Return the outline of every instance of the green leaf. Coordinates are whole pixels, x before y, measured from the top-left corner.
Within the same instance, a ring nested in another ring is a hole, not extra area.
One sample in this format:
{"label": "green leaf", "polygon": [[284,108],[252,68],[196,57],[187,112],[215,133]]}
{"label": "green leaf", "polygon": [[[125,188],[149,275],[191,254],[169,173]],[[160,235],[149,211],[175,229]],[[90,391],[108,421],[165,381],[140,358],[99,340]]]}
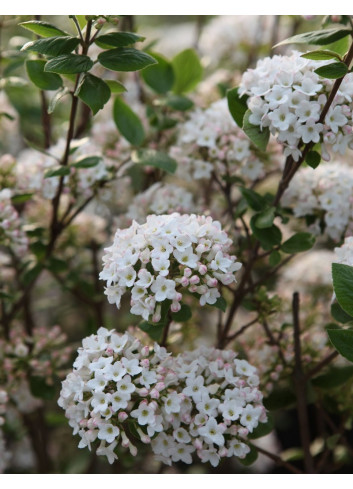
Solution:
{"label": "green leaf", "polygon": [[263,401],[265,408],[271,411],[280,409],[284,409],[289,407],[295,405],[296,401],[296,397],[294,393],[291,389],[287,388],[277,388],[270,393]]}
{"label": "green leaf", "polygon": [[68,264],[66,261],[53,257],[51,257],[48,262],[47,265],[47,269],[54,273],[59,273],[67,270],[68,268]]}
{"label": "green leaf", "polygon": [[30,244],[30,250],[34,253],[38,260],[41,260],[45,255],[47,251],[47,247],[44,243],[40,241],[37,241]]}
{"label": "green leaf", "polygon": [[103,108],[105,104],[109,101],[111,93],[109,86],[105,82],[99,78],[89,73],[86,73],[83,78],[82,82],[79,86],[76,95],[89,107],[90,107],[94,115]]}
{"label": "green leaf", "polygon": [[134,151],[131,156],[133,162],[140,165],[146,166],[150,166],[161,169],[169,173],[174,173],[177,167],[177,162],[167,154],[160,151],[155,150],[151,149],[144,149],[142,150]]}
{"label": "green leaf", "polygon": [[254,125],[249,122],[249,118],[251,114],[251,110],[247,110],[244,116],[243,122],[243,126],[242,128],[246,134],[250,139],[260,150],[265,151],[269,140],[270,134],[269,128],[265,127],[262,131],[259,126]]}
{"label": "green leaf", "polygon": [[161,94],[165,94],[170,91],[174,83],[174,72],[172,64],[165,58],[157,53],[151,52],[150,54],[156,59],[158,63],[148,67],[142,71],[141,75],[146,84],[150,86],[156,93]]}
{"label": "green leaf", "polygon": [[251,465],[257,460],[258,456],[258,452],[254,446],[252,445],[250,445],[250,451],[246,456],[245,458],[239,458],[237,459],[239,463],[245,466],[249,466]]}
{"label": "green leaf", "polygon": [[275,216],[275,210],[274,206],[264,210],[257,214],[256,215],[255,226],[260,229],[270,228],[273,224],[273,223]]}
{"label": "green leaf", "polygon": [[256,227],[256,223],[257,215],[254,215],[251,219],[250,224],[252,231],[256,238],[260,241],[261,245],[264,250],[270,250],[272,247],[280,244],[282,239],[282,234],[280,230],[276,225],[271,225],[273,226],[263,229]]}
{"label": "green leaf", "polygon": [[71,36],[67,36],[65,37],[55,37],[40,39],[26,43],[22,48],[21,51],[25,51],[26,50],[35,52],[43,55],[56,57],[57,56],[70,53],[79,45],[80,41],[79,39]]}
{"label": "green leaf", "polygon": [[186,49],[175,56],[172,61],[173,70],[174,70],[175,79],[173,87],[173,91],[177,94],[186,93],[194,89],[197,84],[201,81],[203,74],[203,69],[196,51],[192,49]]}
{"label": "green leaf", "polygon": [[23,22],[19,24],[24,28],[31,31],[38,35],[43,37],[62,36],[67,36],[68,34],[62,30],[51,24],[43,21],[37,21],[34,20],[30,21]]}
{"label": "green leaf", "polygon": [[194,106],[194,102],[187,97],[180,95],[170,95],[167,99],[165,104],[175,110],[184,111],[188,110]]}
{"label": "green leaf", "polygon": [[56,392],[55,385],[48,385],[43,377],[32,376],[31,375],[29,385],[30,383],[30,388],[32,395],[38,398],[44,399],[46,400],[50,400],[54,398]]}
{"label": "green leaf", "polygon": [[112,32],[100,36],[95,40],[95,44],[104,49],[116,48],[123,47],[139,42],[144,41],[146,37],[139,36],[138,34],[129,32]]}
{"label": "green leaf", "polygon": [[335,329],[327,329],[328,336],[331,342],[338,352],[344,357],[353,363],[353,330]]}
{"label": "green leaf", "polygon": [[17,204],[21,204],[31,199],[33,195],[33,193],[27,193],[23,194],[18,194],[11,197],[12,204],[16,205]]}
{"label": "green leaf", "polygon": [[248,438],[251,439],[255,439],[260,438],[267,435],[268,434],[273,431],[274,427],[274,420],[272,415],[268,413],[268,419],[266,423],[259,423],[257,427],[253,430],[253,432],[248,434]]}
{"label": "green leaf", "polygon": [[314,151],[309,151],[305,158],[305,161],[308,165],[314,169],[318,166],[321,160],[321,156],[318,152]]}
{"label": "green leaf", "polygon": [[256,211],[260,211],[265,207],[267,203],[265,198],[259,194],[252,190],[244,187],[239,187],[239,189],[248,204],[252,209]]}
{"label": "green leaf", "polygon": [[92,68],[93,62],[88,56],[71,54],[66,54],[54,58],[47,62],[44,69],[45,72],[51,72],[63,74],[80,73],[88,71]]}
{"label": "green leaf", "polygon": [[154,340],[158,342],[161,339],[163,330],[164,329],[164,325],[150,323],[146,321],[141,323],[138,326],[141,330],[145,332]]}
{"label": "green leaf", "polygon": [[69,89],[66,87],[62,87],[57,91],[49,102],[48,111],[49,114],[53,113],[58,102],[58,101],[66,95],[70,93]]}
{"label": "green leaf", "polygon": [[313,379],[312,380],[312,384],[316,387],[318,387],[324,390],[329,389],[333,389],[344,384],[353,377],[353,366],[346,366],[342,367],[331,367],[328,372]]}
{"label": "green leaf", "polygon": [[191,308],[187,305],[182,303],[181,308],[178,312],[174,313],[171,314],[173,322],[174,321],[179,322],[183,322],[187,321],[192,317],[192,313]]}
{"label": "green leaf", "polygon": [[316,50],[311,52],[301,55],[302,58],[313,60],[323,60],[336,59],[341,62],[341,58],[340,55],[333,51],[329,50]]}
{"label": "green leaf", "polygon": [[283,243],[281,247],[281,251],[290,254],[306,251],[312,248],[315,242],[315,238],[312,234],[308,233],[302,233],[302,232],[294,235]]}
{"label": "green leaf", "polygon": [[40,264],[36,264],[31,268],[26,271],[23,275],[22,280],[24,286],[26,286],[34,282],[40,274],[43,268],[44,267]]}
{"label": "green leaf", "polygon": [[29,78],[36,86],[42,90],[55,90],[59,89],[62,85],[62,80],[58,74],[52,73],[44,73],[44,67],[47,61],[43,60],[26,60],[26,70]]}
{"label": "green leaf", "polygon": [[353,321],[353,317],[347,314],[341,307],[337,302],[336,302],[331,305],[331,314],[334,319],[339,322],[343,324]]}
{"label": "green leaf", "polygon": [[343,28],[333,28],[329,29],[326,29],[314,31],[296,35],[286,39],[282,41],[274,46],[275,47],[287,44],[306,44],[323,45],[327,45],[349,35],[352,31],[351,29]]}
{"label": "green leaf", "polygon": [[137,71],[145,68],[156,63],[155,59],[146,53],[132,48],[116,48],[102,53],[98,55],[98,60],[102,66],[113,71]]}
{"label": "green leaf", "polygon": [[127,90],[123,84],[115,80],[109,80],[107,79],[103,81],[110,87],[111,93],[119,94],[127,91]]}
{"label": "green leaf", "polygon": [[279,264],[281,260],[281,255],[277,250],[273,250],[275,251],[272,251],[269,257],[269,262],[270,266],[274,266],[273,267]]}
{"label": "green leaf", "polygon": [[138,116],[132,110],[121,98],[117,97],[114,102],[113,111],[113,115],[114,121],[117,127],[120,132],[129,142],[135,146],[141,145],[145,137],[145,133],[144,128]]}
{"label": "green leaf", "polygon": [[211,305],[211,306],[221,310],[223,312],[225,312],[227,307],[227,303],[223,296],[220,296],[216,301],[215,303]]}
{"label": "green leaf", "polygon": [[332,268],[333,286],[338,302],[344,311],[351,316],[353,316],[353,267],[346,265],[341,264],[333,263]]}
{"label": "green leaf", "polygon": [[232,89],[227,91],[228,108],[233,118],[237,125],[241,128],[243,127],[243,122],[244,116],[248,109],[247,102],[248,96],[244,95],[240,98],[238,91],[239,91],[238,87]]}
{"label": "green leaf", "polygon": [[63,166],[58,168],[50,170],[45,173],[44,178],[48,178],[60,176],[65,176],[70,174],[70,168],[67,166]]}
{"label": "green leaf", "polygon": [[342,77],[348,72],[348,68],[346,64],[341,62],[334,62],[336,63],[329,64],[321,67],[315,70],[314,71],[320,76],[326,78],[333,79],[337,79]]}
{"label": "green leaf", "polygon": [[101,161],[101,157],[97,156],[90,156],[88,157],[83,157],[78,160],[71,165],[72,166],[76,168],[90,168],[95,166]]}

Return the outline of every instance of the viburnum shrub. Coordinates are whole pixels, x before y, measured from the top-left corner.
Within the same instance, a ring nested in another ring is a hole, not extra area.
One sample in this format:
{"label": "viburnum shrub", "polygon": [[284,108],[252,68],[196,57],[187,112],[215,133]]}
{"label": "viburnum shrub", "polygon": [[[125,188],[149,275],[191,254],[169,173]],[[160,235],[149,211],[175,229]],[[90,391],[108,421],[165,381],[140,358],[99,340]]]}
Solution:
{"label": "viburnum shrub", "polygon": [[153,24],[144,16],[97,15],[59,17],[1,16],[0,102],[0,472],[51,473],[215,473],[260,472],[323,473],[352,471],[353,319],[353,180],[350,151],[353,147],[353,18],[349,16],[293,16],[195,17],[187,24],[175,25],[179,20],[155,17]]}

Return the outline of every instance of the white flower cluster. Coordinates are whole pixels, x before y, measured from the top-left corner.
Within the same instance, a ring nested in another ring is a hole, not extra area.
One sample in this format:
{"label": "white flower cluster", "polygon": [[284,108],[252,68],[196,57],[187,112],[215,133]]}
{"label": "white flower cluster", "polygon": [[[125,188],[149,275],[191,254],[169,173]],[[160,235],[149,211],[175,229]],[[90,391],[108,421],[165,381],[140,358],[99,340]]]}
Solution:
{"label": "white flower cluster", "polygon": [[28,250],[28,238],[22,228],[22,223],[17,211],[11,202],[12,191],[6,188],[0,191],[0,245],[2,245],[11,248],[14,253],[19,256],[23,256]]}
{"label": "white flower cluster", "polygon": [[340,247],[336,247],[334,250],[336,256],[333,262],[346,265],[353,266],[353,236],[348,236],[350,237],[346,237],[344,242]]}
{"label": "white flower cluster", "polygon": [[209,462],[214,466],[218,465],[220,458],[235,456],[243,459],[250,450],[246,442],[247,434],[267,419],[265,410],[262,404],[262,395],[258,389],[259,379],[256,374],[256,369],[243,360],[237,360],[234,352],[203,348],[180,355],[174,359],[162,348],[155,344],[152,350],[128,333],[122,335],[101,327],[96,334],[84,339],[72,371],[63,383],[58,403],[65,411],[73,432],[81,437],[79,448],[90,447],[97,440],[101,441],[96,454],[106,456],[111,464],[117,459],[116,448],[119,444],[128,449],[132,455],[136,455],[137,449],[130,439],[135,439],[151,445],[158,459],[168,464],[179,461],[192,464],[192,454],[196,453],[203,462]]}
{"label": "white flower cluster", "polygon": [[161,306],[164,301],[170,300],[170,311],[177,312],[181,309],[182,289],[200,296],[200,305],[214,304],[220,296],[217,283],[229,284],[235,281],[234,273],[241,268],[241,264],[235,261],[236,257],[227,253],[232,243],[218,221],[213,221],[211,217],[175,213],[168,215],[150,215],[142,226],[135,222],[127,229],[117,229],[113,245],[106,249],[103,258],[104,267],[99,277],[108,284],[105,290],[109,303],[114,304],[119,308],[122,296],[127,290],[131,290],[131,313],[156,322],[161,321]]}
{"label": "white flower cluster", "polygon": [[226,98],[211,104],[207,110],[196,109],[191,115],[189,120],[180,126],[180,132],[175,146],[171,148],[170,153],[178,161],[177,176],[188,180],[209,179],[213,171],[218,171],[221,175],[228,174],[247,177],[251,181],[263,176],[263,165],[252,148],[251,143],[242,130],[236,125],[229,112]]}
{"label": "white flower cluster", "polygon": [[311,227],[312,232],[319,234],[321,230],[320,224],[325,226],[325,234],[336,241],[340,240],[345,232],[353,228],[353,168],[341,163],[331,163],[327,164],[323,164],[314,170],[311,167],[300,169],[291,182],[283,197],[282,202],[284,206],[292,207],[295,216],[299,217],[308,216],[316,216],[316,221]]}
{"label": "white flower cluster", "polygon": [[334,80],[323,78],[315,73],[316,69],[333,61],[331,60],[315,61],[302,58],[300,52],[293,52],[291,56],[284,56],[276,55],[271,58],[266,58],[258,61],[256,68],[247,70],[244,74],[240,86],[240,93],[249,95],[248,106],[252,113],[248,121],[261,128],[268,127],[273,135],[277,134],[279,142],[283,144],[285,157],[291,155],[296,162],[300,159],[301,151],[297,148],[300,141],[304,143],[321,143],[322,155],[324,159],[329,160],[328,145],[336,153],[344,154],[348,147],[353,147],[352,121],[353,74],[349,74],[345,77],[329,110],[323,122],[319,122],[321,112],[333,85]]}

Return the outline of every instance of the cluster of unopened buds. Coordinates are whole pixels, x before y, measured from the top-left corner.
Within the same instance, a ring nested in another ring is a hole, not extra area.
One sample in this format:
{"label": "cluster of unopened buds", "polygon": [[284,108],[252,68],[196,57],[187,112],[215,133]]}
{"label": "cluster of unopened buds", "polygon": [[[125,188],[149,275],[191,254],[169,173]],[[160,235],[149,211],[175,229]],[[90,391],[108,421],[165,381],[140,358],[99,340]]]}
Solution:
{"label": "cluster of unopened buds", "polygon": [[199,297],[200,305],[215,304],[220,295],[218,288],[219,282],[226,285],[235,282],[235,272],[241,268],[241,264],[236,261],[236,257],[227,253],[232,243],[218,221],[213,221],[211,217],[173,213],[169,215],[150,215],[142,226],[135,222],[127,229],[117,229],[113,245],[106,249],[103,258],[104,267],[99,277],[107,283],[105,290],[109,303],[115,303],[119,309],[122,296],[127,290],[131,290],[131,313],[156,322],[161,321],[161,306],[164,301],[170,301],[170,311],[177,312],[181,309],[182,293],[186,291]]}
{"label": "cluster of unopened buds", "polygon": [[11,199],[12,195],[12,191],[6,188],[0,191],[0,245],[10,248],[17,256],[22,256],[28,251],[28,238],[22,228],[22,223],[19,215],[12,203]]}
{"label": "cluster of unopened buds", "polygon": [[262,402],[262,395],[258,388],[259,380],[254,367],[244,360],[238,360],[234,352],[206,348],[184,353],[174,358],[156,343],[152,349],[127,333],[122,335],[101,327],[96,334],[84,339],[72,371],[62,384],[62,389],[58,403],[65,411],[73,432],[81,437],[79,448],[90,447],[96,440],[100,443],[97,449],[97,455],[105,455],[110,463],[114,462],[118,445],[129,449],[132,455],[137,455],[137,449],[133,442],[134,438],[150,445],[157,459],[168,464],[179,461],[190,464],[194,453],[203,462],[209,462],[216,467],[221,458],[235,456],[243,459],[250,450],[246,437],[261,423],[266,422],[267,418]]}
{"label": "cluster of unopened buds", "polygon": [[298,148],[299,143],[321,143],[322,158],[326,160],[330,159],[328,147],[335,153],[345,154],[347,147],[353,147],[352,120],[353,74],[349,73],[344,78],[324,120],[320,120],[321,113],[331,91],[334,80],[321,77],[314,71],[324,65],[332,63],[332,60],[316,61],[303,58],[301,52],[293,52],[291,56],[276,55],[271,58],[265,58],[258,61],[255,69],[249,69],[244,73],[240,86],[240,95],[249,95],[248,106],[251,111],[249,122],[261,128],[268,127],[273,135],[277,135],[279,141],[284,147],[285,156],[291,155],[295,161],[299,160],[302,152]]}

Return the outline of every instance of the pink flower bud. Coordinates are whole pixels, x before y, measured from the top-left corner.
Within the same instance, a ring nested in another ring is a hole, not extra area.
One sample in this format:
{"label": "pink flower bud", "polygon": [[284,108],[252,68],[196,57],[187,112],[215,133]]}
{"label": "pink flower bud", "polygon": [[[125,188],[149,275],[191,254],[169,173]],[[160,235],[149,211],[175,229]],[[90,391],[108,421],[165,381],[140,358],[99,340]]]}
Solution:
{"label": "pink flower bud", "polygon": [[150,391],[150,397],[153,399],[159,399],[160,396],[159,391],[155,388]]}
{"label": "pink flower bud", "polygon": [[163,390],[164,388],[165,390],[165,386],[164,382],[158,382],[155,386],[155,387],[159,392]]}
{"label": "pink flower bud", "polygon": [[[146,397],[149,393],[148,389],[144,387],[145,388],[137,389],[136,392],[142,397]],[[143,401],[141,402],[145,402],[147,401]]]}
{"label": "pink flower bud", "polygon": [[198,270],[201,275],[205,275],[206,274],[208,270],[206,265],[202,264],[200,266],[199,264]]}
{"label": "pink flower bud", "polygon": [[193,443],[193,444],[197,451],[198,450],[202,450],[203,445],[202,441],[198,438],[196,438]]}
{"label": "pink flower bud", "polygon": [[220,448],[218,453],[221,458],[224,457],[226,457],[228,453],[228,451],[226,447],[222,447]]}
{"label": "pink flower bud", "polygon": [[174,313],[178,312],[181,308],[181,306],[179,302],[177,302],[173,301],[170,308],[173,313]]}
{"label": "pink flower bud", "polygon": [[149,359],[145,358],[147,359],[143,359],[140,361],[140,365],[143,367],[148,368],[150,364]]}
{"label": "pink flower bud", "polygon": [[190,286],[188,290],[192,293],[195,293],[196,292],[198,287],[195,285],[191,285],[193,286]]}
{"label": "pink flower bud", "polygon": [[182,294],[180,292],[176,292],[174,299],[176,301],[180,302],[182,299]]}
{"label": "pink flower bud", "polygon": [[188,278],[192,275],[192,271],[191,269],[187,267],[187,268],[184,269],[184,276]]}
{"label": "pink flower bud", "polygon": [[126,412],[122,411],[121,412],[120,411],[118,415],[118,419],[120,422],[124,422],[128,417],[128,414]]}
{"label": "pink flower bud", "polygon": [[141,350],[141,355],[144,356],[148,356],[149,354],[150,349],[149,348],[148,346],[144,346]]}
{"label": "pink flower bud", "polygon": [[180,281],[180,282],[183,287],[187,287],[189,285],[189,281],[187,277],[183,276]]}
{"label": "pink flower bud", "polygon": [[243,427],[239,427],[238,432],[239,436],[244,437],[246,437],[248,435],[249,431],[247,428]]}
{"label": "pink flower bud", "polygon": [[134,445],[130,444],[129,447],[130,454],[135,457],[137,454],[137,449]]}
{"label": "pink flower bud", "polygon": [[196,285],[200,282],[200,278],[196,275],[194,275],[190,277],[190,284],[195,285]]}

